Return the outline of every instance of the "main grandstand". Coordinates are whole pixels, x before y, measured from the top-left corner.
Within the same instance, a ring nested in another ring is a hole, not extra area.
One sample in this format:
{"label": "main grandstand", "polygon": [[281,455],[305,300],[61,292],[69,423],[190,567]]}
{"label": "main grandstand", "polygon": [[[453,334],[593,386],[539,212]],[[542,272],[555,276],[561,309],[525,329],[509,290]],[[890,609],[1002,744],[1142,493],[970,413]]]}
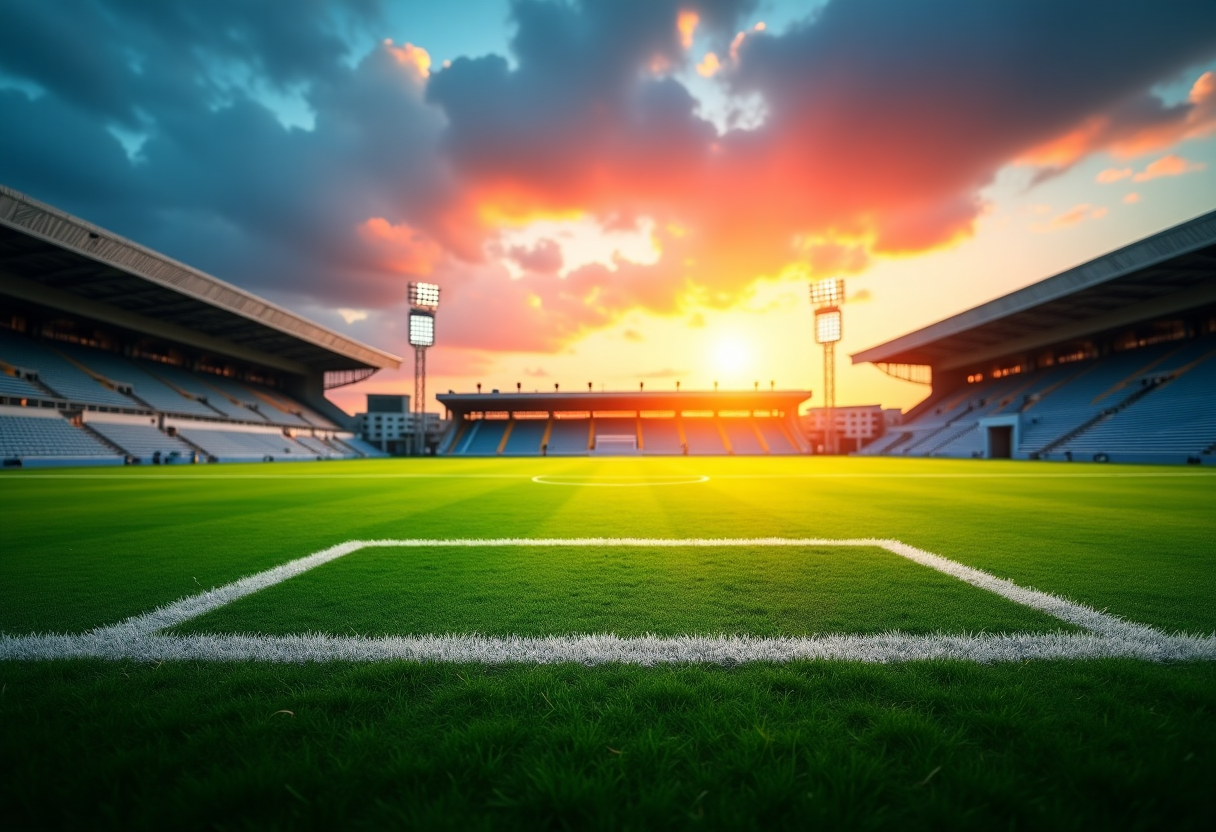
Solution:
{"label": "main grandstand", "polygon": [[380,369],[399,367],[400,359],[325,328],[255,296],[13,190],[0,186],[0,456],[5,466],[110,465],[137,462],[314,460],[385,455],[354,436],[349,417],[325,398],[324,390],[363,379]]}
{"label": "main grandstand", "polygon": [[853,363],[872,363],[894,376],[932,383],[932,395],[904,416],[903,424],[861,450],[862,455],[1216,464],[1216,210],[990,302],[852,356]]}
{"label": "main grandstand", "polygon": [[744,391],[517,393],[440,394],[437,398],[452,414],[452,425],[438,451],[442,454],[458,456],[787,455],[806,453],[808,449],[795,421],[799,404],[811,396],[809,391]]}

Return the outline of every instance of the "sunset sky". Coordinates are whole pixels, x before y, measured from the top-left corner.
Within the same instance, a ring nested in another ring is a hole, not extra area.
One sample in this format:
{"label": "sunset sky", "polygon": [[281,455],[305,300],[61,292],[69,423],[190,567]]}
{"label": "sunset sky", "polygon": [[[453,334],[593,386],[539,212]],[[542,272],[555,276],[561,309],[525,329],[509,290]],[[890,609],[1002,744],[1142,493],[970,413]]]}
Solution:
{"label": "sunset sky", "polygon": [[0,181],[404,358],[404,369],[331,394],[348,412],[361,409],[364,392],[410,392],[405,296],[410,279],[436,281],[443,289],[428,384],[432,392],[491,387],[646,389],[763,386],[821,389],[821,358],[812,336],[807,280],[844,275],[850,287],[838,375],[838,403],[910,407],[928,390],[848,363],[847,355],[990,299],[1216,207],[1216,3],[1112,0],[834,0],[810,3],[775,0],[456,0],[449,2],[174,0],[6,0],[0,13]]}

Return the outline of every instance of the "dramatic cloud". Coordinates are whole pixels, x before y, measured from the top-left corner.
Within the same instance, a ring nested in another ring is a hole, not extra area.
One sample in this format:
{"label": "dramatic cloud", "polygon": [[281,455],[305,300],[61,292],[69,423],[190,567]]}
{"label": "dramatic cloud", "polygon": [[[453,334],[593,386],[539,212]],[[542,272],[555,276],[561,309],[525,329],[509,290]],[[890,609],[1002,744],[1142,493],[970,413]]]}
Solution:
{"label": "dramatic cloud", "polygon": [[[423,102],[425,75],[416,61],[401,61],[401,49],[387,42],[352,67],[344,66],[338,38],[326,34],[346,4],[308,3],[301,9],[314,15],[278,12],[294,22],[285,36],[293,49],[312,45],[323,54],[302,66],[274,50],[261,55],[259,32],[232,7],[233,28],[189,29],[192,49],[165,44],[159,52],[243,57],[228,41],[234,36],[251,43],[249,61],[265,83],[307,83],[298,92],[314,113],[313,130],[286,127],[250,88],[229,88],[225,100],[215,98],[216,79],[235,73],[231,65],[190,58],[183,69],[161,53],[158,60],[180,71],[166,75],[159,64],[141,69],[102,67],[112,75],[91,100],[49,94],[33,97],[14,89],[0,90],[0,108],[7,128],[0,135],[0,176],[6,182],[238,283],[260,290],[372,307],[393,303],[405,293],[402,276],[431,274],[454,238],[436,212],[449,188],[434,150],[443,117]],[[193,19],[189,3],[119,4],[99,18],[125,20],[138,30],[149,7],[159,9],[156,20],[173,32]],[[138,112],[146,137],[135,157],[130,159],[99,111],[121,120],[125,111]],[[47,90],[72,85],[60,73],[35,74],[30,80]],[[25,46],[27,51],[50,55],[63,50],[57,35]],[[0,47],[0,69],[12,76],[26,66]],[[129,104],[125,110],[111,101],[110,86],[122,89]],[[150,73],[162,76],[150,94],[142,78]],[[101,33],[121,43],[112,21]],[[36,4],[43,17],[52,14],[47,4]],[[50,27],[34,27],[24,42]],[[309,20],[315,29],[309,37],[301,20]],[[174,102],[160,107],[160,92]]]}
{"label": "dramatic cloud", "polygon": [[1108,214],[1108,208],[1101,206],[1096,207],[1087,203],[1075,205],[1068,210],[1053,217],[1046,223],[1032,225],[1033,230],[1044,232],[1056,231],[1074,226],[1089,219],[1100,219]]}
{"label": "dramatic cloud", "polygon": [[[402,302],[408,280],[422,276],[444,285],[443,342],[459,348],[465,369],[483,367],[487,350],[553,350],[636,309],[673,314],[737,304],[759,277],[779,275],[793,263],[813,275],[859,273],[884,254],[928,250],[967,236],[984,209],[980,194],[1002,168],[1023,164],[1040,182],[1101,151],[1118,159],[1097,181],[1144,180],[1191,170],[1172,147],[1216,131],[1216,78],[1194,69],[1216,56],[1216,3],[1113,0],[1100,6],[1054,0],[831,0],[783,31],[754,23],[755,0],[518,0],[511,5],[510,54],[460,57],[438,67],[422,44],[389,40],[379,2],[300,1],[84,0],[65,8],[36,0],[10,0],[0,38],[0,180],[252,289],[301,305],[326,305],[365,329]],[[561,239],[511,236],[542,220],[598,223],[604,229],[647,229],[656,255],[651,263],[619,256],[583,265]],[[1044,230],[1096,218],[1103,209],[1081,205],[1044,221]],[[715,123],[693,91],[711,87],[728,117]],[[1186,80],[1186,99],[1169,102],[1156,90]],[[369,340],[399,350],[400,332],[385,328]]]}
{"label": "dramatic cloud", "polygon": [[1103,184],[1111,184],[1129,178],[1133,175],[1133,169],[1128,166],[1123,168],[1107,168],[1100,172],[1096,177],[1097,182]]}
{"label": "dramatic cloud", "polygon": [[542,239],[530,248],[523,246],[510,246],[506,252],[506,257],[522,269],[526,271],[549,275],[555,274],[562,269],[564,262],[561,247],[552,239]]}
{"label": "dramatic cloud", "polygon": [[1144,182],[1163,177],[1171,177],[1204,170],[1206,166],[1201,163],[1194,163],[1176,155],[1168,155],[1148,164],[1144,170],[1131,178],[1133,182]]}

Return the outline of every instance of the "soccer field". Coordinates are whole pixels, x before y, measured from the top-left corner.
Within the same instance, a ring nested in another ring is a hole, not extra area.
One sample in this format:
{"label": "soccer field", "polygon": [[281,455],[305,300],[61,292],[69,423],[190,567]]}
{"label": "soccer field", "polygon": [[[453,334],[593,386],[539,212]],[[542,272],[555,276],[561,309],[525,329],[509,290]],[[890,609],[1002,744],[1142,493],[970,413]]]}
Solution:
{"label": "soccer field", "polygon": [[394,824],[459,828],[911,826],[1208,828],[1216,819],[1210,785],[1216,772],[1216,473],[1194,469],[925,460],[709,458],[534,460],[412,460],[9,472],[0,477],[4,548],[0,561],[0,702],[5,826],[376,828]]}

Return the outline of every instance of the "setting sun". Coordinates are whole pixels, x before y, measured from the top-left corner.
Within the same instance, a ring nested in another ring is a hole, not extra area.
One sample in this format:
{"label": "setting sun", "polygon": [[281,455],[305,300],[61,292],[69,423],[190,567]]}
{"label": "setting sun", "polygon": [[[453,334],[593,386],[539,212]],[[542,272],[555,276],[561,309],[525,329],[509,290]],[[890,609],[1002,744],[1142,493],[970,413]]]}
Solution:
{"label": "setting sun", "polygon": [[711,349],[712,363],[712,368],[716,373],[725,377],[723,381],[731,379],[744,373],[751,367],[753,360],[753,349],[749,342],[737,336],[728,336],[715,340]]}

